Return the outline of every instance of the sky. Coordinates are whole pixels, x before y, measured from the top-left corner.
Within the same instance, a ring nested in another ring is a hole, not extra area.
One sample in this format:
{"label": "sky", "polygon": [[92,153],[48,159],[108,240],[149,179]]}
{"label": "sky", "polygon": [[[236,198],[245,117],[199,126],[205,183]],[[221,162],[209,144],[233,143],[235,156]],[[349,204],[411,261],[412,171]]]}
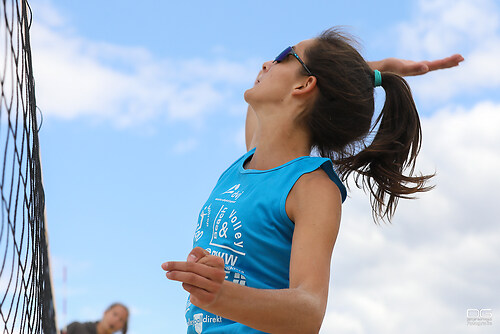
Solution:
{"label": "sky", "polygon": [[[187,294],[178,283],[166,280],[160,263],[170,260],[184,260],[189,252],[199,211],[217,180],[226,167],[244,153],[245,89],[250,88],[263,62],[275,57],[281,50],[334,25],[342,25],[360,40],[362,54],[368,61],[394,57],[417,60],[442,58],[460,52],[466,59],[459,67],[408,79],[421,117],[424,138],[417,168],[424,173],[438,173],[434,179],[435,189],[412,201],[401,201],[391,225],[376,226],[372,220],[368,196],[352,186],[344,206],[340,232],[333,254],[328,306],[321,332],[347,334],[382,333],[500,333],[500,227],[499,223],[500,115],[500,4],[496,0],[326,1],[138,1],[122,0],[96,1],[32,0],[33,20],[31,39],[37,103],[43,115],[40,137],[52,271],[59,327],[73,321],[98,320],[107,306],[116,301],[124,302],[131,310],[129,333],[185,333],[184,310]],[[492,325],[479,326],[467,322],[467,310],[491,310]],[[377,109],[383,105],[383,89],[377,88]]]}

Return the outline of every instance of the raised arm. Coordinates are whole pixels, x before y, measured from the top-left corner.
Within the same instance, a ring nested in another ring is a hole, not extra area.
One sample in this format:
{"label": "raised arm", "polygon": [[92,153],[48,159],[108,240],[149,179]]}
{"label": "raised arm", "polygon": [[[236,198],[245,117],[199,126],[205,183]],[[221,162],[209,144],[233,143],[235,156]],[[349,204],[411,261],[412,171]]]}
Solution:
{"label": "raised arm", "polygon": [[431,61],[415,61],[396,58],[388,58],[378,61],[368,62],[369,66],[374,70],[393,72],[402,76],[412,76],[421,75],[435,70],[451,68],[459,65],[464,59],[460,54],[456,54],[449,57],[444,58]]}
{"label": "raised arm", "polygon": [[[459,65],[464,59],[461,55],[456,54],[449,57],[430,61],[415,61],[396,58],[388,58],[378,61],[374,61],[368,62],[369,66],[373,69],[392,72],[404,76],[412,76],[421,75],[432,71],[454,67]],[[257,124],[257,118],[255,112],[249,104],[247,111],[245,129],[245,139],[247,152],[256,146],[255,137],[255,132]]]}

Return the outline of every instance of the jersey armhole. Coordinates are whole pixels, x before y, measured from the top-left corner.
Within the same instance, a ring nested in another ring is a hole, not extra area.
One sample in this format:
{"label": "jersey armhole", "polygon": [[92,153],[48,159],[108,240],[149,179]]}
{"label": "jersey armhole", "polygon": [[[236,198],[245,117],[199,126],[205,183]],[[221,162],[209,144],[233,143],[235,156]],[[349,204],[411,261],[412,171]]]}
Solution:
{"label": "jersey armhole", "polygon": [[321,166],[321,167],[326,173],[332,181],[336,184],[339,189],[341,193],[342,199],[342,203],[344,202],[347,197],[347,192],[346,188],[335,171],[332,164],[331,160],[328,159],[328,160],[324,162]]}
{"label": "jersey armhole", "polygon": [[320,164],[316,164],[307,169],[302,173],[298,175],[290,184],[286,189],[285,193],[284,193],[280,202],[280,212],[282,219],[294,225],[295,224],[288,216],[286,209],[286,202],[289,195],[292,189],[302,175],[310,173],[317,170],[321,167],[321,169],[325,172],[332,182],[334,182],[339,189],[341,194],[343,204],[347,196],[347,192],[345,187],[341,181],[337,174],[333,169],[333,165],[329,159],[326,161],[324,161]]}

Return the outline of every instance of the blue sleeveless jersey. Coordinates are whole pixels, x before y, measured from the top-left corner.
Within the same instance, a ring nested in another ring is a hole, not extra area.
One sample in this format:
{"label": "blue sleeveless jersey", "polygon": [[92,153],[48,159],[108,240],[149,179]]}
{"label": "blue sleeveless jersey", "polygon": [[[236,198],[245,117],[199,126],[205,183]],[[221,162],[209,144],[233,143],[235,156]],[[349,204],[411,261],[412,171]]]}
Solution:
{"label": "blue sleeveless jersey", "polygon": [[[230,166],[221,176],[200,213],[193,240],[193,247],[199,246],[224,259],[225,264],[226,280],[246,286],[262,289],[284,289],[289,287],[289,266],[294,224],[287,215],[285,208],[287,196],[299,177],[321,167],[339,188],[342,195],[342,202],[346,197],[346,189],[333,169],[332,162],[326,158],[304,156],[269,170],[259,170],[243,169],[244,164],[253,154],[256,149],[252,149]],[[191,304],[188,299],[186,310],[186,317],[189,333],[262,333],[262,332],[205,311]]]}

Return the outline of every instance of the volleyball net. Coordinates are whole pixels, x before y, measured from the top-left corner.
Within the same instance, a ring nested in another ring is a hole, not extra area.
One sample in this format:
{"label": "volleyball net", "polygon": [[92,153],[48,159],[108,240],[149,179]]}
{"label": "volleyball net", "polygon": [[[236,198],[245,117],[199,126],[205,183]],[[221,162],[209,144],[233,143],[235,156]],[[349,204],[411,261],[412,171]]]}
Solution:
{"label": "volleyball net", "polygon": [[0,24],[0,82],[1,86],[0,109],[0,164],[2,168],[0,176],[1,199],[0,254],[0,334],[35,333],[57,333],[55,310],[50,275],[48,247],[44,212],[45,204],[39,149],[37,110],[35,96],[29,33],[32,20],[31,9],[26,0],[2,0]]}

